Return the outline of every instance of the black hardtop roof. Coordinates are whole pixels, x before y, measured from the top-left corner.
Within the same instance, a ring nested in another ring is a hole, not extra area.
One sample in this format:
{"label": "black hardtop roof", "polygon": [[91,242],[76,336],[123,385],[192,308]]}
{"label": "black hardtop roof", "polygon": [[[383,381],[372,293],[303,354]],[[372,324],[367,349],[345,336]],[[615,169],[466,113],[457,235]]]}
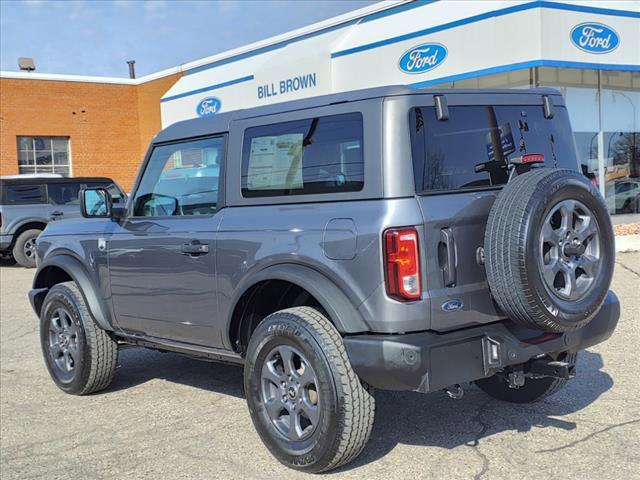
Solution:
{"label": "black hardtop roof", "polygon": [[[449,96],[472,95],[520,95],[524,94],[562,96],[558,90],[550,88],[512,89],[419,89],[401,85],[356,90],[347,92],[330,94],[251,108],[237,110],[205,117],[186,120],[175,123],[160,131],[153,139],[152,143],[160,143],[195,137],[203,136],[214,133],[227,132],[232,121],[298,110],[369,99],[408,95],[433,95],[440,94]],[[564,104],[563,100],[557,103]]]}
{"label": "black hardtop roof", "polygon": [[115,183],[111,178],[105,177],[48,177],[8,178],[0,178],[0,183],[14,185],[29,185],[33,184],[40,185],[55,183],[89,183],[96,182]]}

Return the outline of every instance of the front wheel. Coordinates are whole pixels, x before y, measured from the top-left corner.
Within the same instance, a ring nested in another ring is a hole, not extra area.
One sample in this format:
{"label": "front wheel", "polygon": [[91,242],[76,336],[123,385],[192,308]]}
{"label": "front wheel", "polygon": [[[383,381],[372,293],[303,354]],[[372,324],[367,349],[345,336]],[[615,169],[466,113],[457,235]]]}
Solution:
{"label": "front wheel", "polygon": [[45,298],[42,308],[40,326],[41,345],[46,365],[51,377],[59,388],[69,394],[84,395],[104,389],[111,383],[116,369],[118,350],[117,342],[96,325],[75,282],[63,282],[52,287]]}
{"label": "front wheel", "polygon": [[290,468],[316,473],[331,470],[349,462],[361,453],[369,438],[373,425],[375,410],[373,389],[360,381],[351,366],[340,334],[324,315],[314,308],[296,307],[277,312],[267,317],[256,329],[251,338],[247,352],[245,371],[245,389],[249,410],[254,424],[264,444],[279,461]]}

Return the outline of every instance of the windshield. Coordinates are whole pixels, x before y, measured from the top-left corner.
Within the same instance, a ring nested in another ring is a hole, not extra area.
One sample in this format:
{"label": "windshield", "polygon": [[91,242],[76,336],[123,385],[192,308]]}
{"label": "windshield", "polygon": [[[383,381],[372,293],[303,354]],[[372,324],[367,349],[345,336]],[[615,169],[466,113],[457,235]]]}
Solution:
{"label": "windshield", "polygon": [[562,107],[555,107],[553,119],[544,118],[542,106],[449,106],[449,121],[438,121],[434,107],[417,107],[412,109],[410,116],[412,151],[416,192],[421,193],[466,189],[475,189],[500,186],[506,183],[508,178],[507,164],[510,159],[527,154],[543,154],[546,166],[577,169],[577,161],[574,140],[566,109]]}

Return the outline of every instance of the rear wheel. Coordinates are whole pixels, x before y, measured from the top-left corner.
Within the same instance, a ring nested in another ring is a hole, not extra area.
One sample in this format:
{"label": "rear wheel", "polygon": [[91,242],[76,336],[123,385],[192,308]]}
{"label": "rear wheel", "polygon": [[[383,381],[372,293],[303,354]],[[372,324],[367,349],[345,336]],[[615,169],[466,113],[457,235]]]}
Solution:
{"label": "rear wheel", "polygon": [[[524,385],[518,388],[511,388],[506,378],[502,374],[497,374],[491,377],[475,381],[476,385],[487,394],[496,399],[513,403],[530,403],[539,401],[555,393],[566,385],[569,380],[565,379],[547,377],[539,378],[527,378]],[[555,360],[561,360],[574,365],[577,359],[577,353],[563,353],[554,357]]]}
{"label": "rear wheel", "polygon": [[297,307],[276,312],[265,319],[253,333],[247,352],[245,371],[245,389],[247,401],[254,425],[265,445],[280,462],[289,467],[313,473],[331,470],[351,461],[360,454],[367,442],[373,425],[375,406],[372,388],[361,383],[352,369],[339,333],[323,314],[311,307]]}
{"label": "rear wheel", "polygon": [[12,251],[13,256],[17,263],[26,268],[36,268],[36,240],[42,231],[38,229],[30,229],[21,233],[16,240]]}

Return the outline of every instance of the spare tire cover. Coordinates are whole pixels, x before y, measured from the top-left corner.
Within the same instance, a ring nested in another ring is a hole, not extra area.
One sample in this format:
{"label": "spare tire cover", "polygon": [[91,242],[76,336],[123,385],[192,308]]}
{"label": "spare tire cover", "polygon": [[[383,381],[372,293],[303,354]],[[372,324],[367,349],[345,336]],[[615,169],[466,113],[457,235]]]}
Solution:
{"label": "spare tire cover", "polygon": [[604,200],[587,178],[575,171],[561,169],[537,168],[516,177],[503,188],[491,209],[486,228],[484,244],[487,280],[493,297],[502,311],[514,321],[528,327],[553,332],[564,332],[584,327],[599,310],[609,290],[615,261],[614,238],[611,222]]}

